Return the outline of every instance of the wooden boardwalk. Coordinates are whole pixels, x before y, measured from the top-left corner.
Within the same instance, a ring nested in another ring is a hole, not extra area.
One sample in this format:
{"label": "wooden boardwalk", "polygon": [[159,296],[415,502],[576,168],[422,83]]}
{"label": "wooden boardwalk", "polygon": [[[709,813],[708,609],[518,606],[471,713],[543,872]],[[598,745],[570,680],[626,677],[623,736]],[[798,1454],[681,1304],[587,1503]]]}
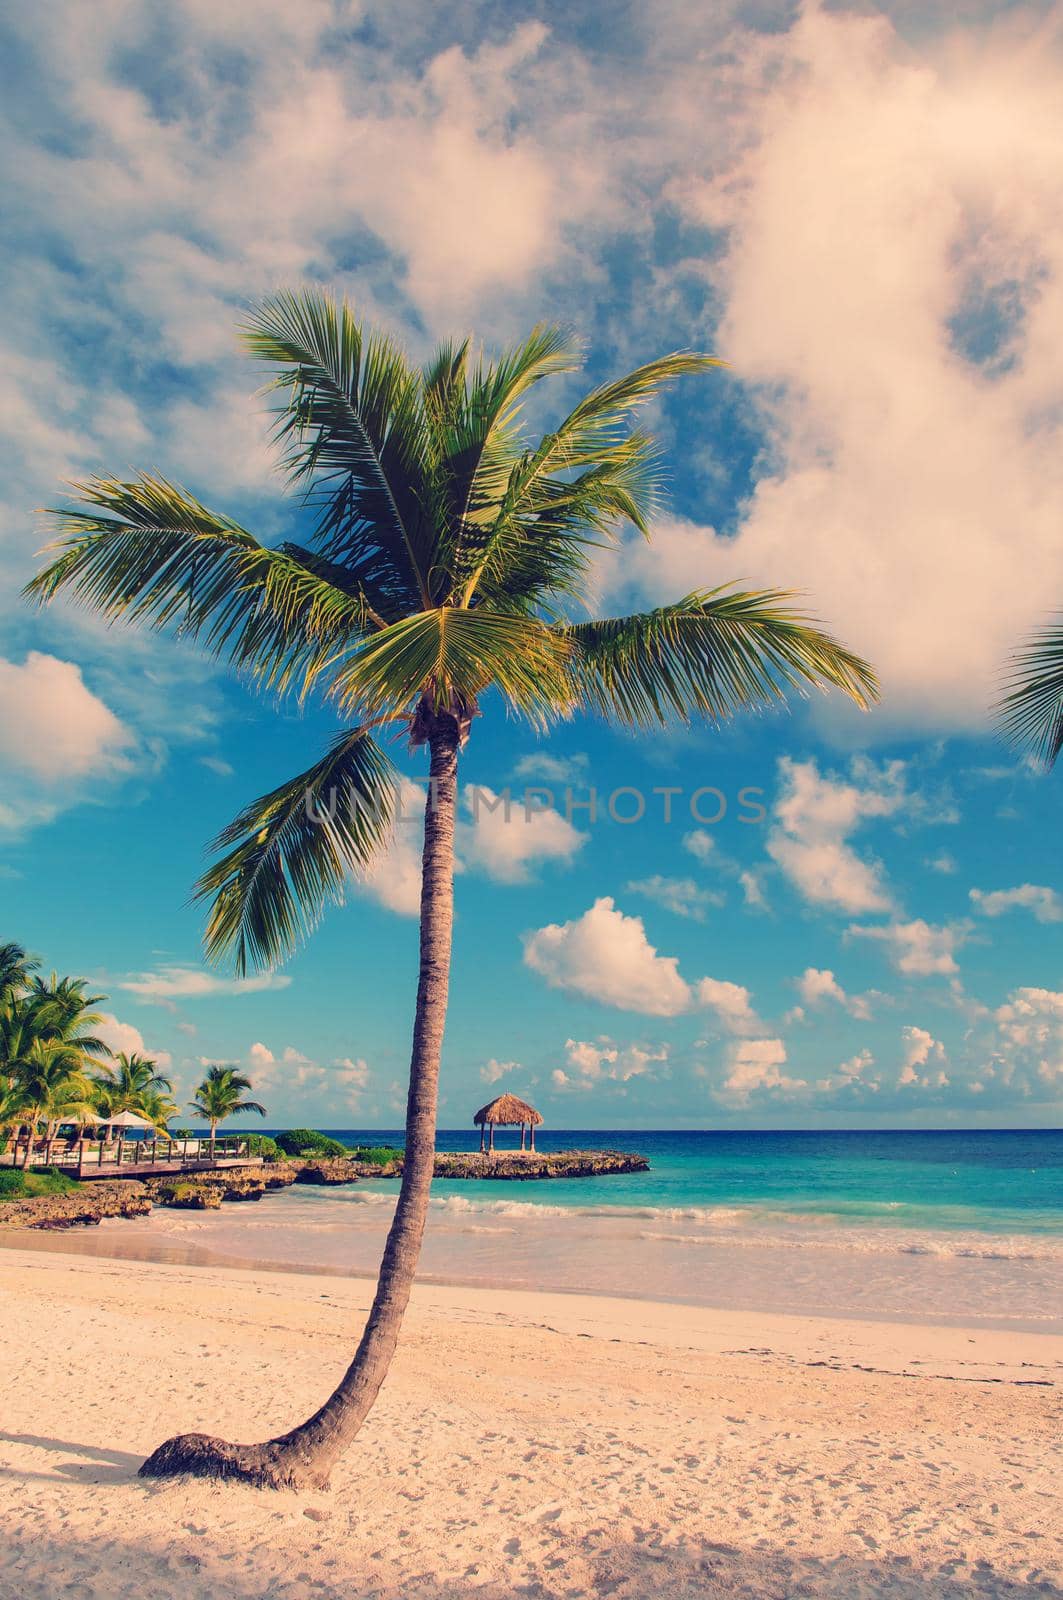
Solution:
{"label": "wooden boardwalk", "polygon": [[212,1150],[210,1139],[94,1141],[36,1140],[28,1151],[24,1141],[0,1154],[0,1166],[27,1169],[51,1167],[79,1179],[149,1176],[168,1176],[258,1165],[261,1158],[251,1154],[248,1140],[236,1135],[216,1139]]}

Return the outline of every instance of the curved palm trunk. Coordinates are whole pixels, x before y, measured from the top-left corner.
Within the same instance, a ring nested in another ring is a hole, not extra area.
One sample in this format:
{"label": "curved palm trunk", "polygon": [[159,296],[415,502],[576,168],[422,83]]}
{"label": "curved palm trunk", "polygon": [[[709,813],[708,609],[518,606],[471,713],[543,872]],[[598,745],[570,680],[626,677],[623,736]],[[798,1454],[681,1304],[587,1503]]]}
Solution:
{"label": "curved palm trunk", "polygon": [[141,1476],[157,1477],[186,1472],[204,1476],[237,1477],[270,1487],[325,1486],[333,1464],[356,1435],[373,1404],[390,1366],[413,1283],[423,1237],[434,1165],[438,1077],[447,1004],[453,916],[454,837],[457,779],[458,725],[451,716],[436,716],[429,736],[431,789],[425,817],[420,933],[420,966],[407,1107],[405,1157],[399,1198],[382,1259],[374,1301],[356,1355],[335,1392],[312,1418],[283,1436],[259,1445],[235,1445],[203,1435],[182,1435],[161,1445],[140,1468]]}

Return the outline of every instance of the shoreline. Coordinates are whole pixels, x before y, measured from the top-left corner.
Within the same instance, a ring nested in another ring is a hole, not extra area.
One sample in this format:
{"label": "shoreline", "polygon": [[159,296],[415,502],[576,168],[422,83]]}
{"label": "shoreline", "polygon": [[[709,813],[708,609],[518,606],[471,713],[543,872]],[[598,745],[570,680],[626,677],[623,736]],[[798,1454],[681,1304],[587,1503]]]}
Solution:
{"label": "shoreline", "polygon": [[[594,1297],[761,1314],[780,1313],[872,1322],[892,1326],[913,1322],[946,1328],[971,1326],[1008,1333],[1063,1332],[1057,1309],[1063,1289],[1063,1263],[1058,1249],[1008,1235],[988,1244],[950,1234],[933,1237],[883,1230],[743,1226],[730,1211],[716,1224],[656,1217],[645,1209],[607,1206],[571,1209],[507,1199],[472,1202],[455,1192],[435,1198],[418,1280],[427,1285],[481,1288],[503,1283],[520,1292]],[[390,1185],[358,1185],[353,1188],[298,1185],[207,1212],[163,1208],[126,1219],[106,1218],[95,1227],[0,1230],[0,1250],[25,1249],[93,1258],[326,1277],[354,1282],[375,1280],[393,1201]]]}
{"label": "shoreline", "polygon": [[[563,1304],[576,1301],[611,1307],[641,1307],[695,1317],[783,1320],[784,1326],[795,1322],[897,1329],[939,1330],[943,1335],[989,1336],[1004,1339],[1043,1339],[1057,1342],[1063,1369],[1063,1327],[1059,1319],[1045,1318],[1042,1324],[1026,1317],[1004,1321],[970,1315],[948,1316],[926,1312],[917,1319],[900,1312],[774,1310],[762,1306],[738,1307],[664,1296],[552,1286],[539,1288],[525,1285],[503,1288],[459,1276],[420,1271],[416,1290],[445,1295],[498,1295],[538,1303],[557,1300]],[[190,1270],[195,1273],[222,1272],[324,1280],[372,1287],[377,1271],[334,1265],[236,1256],[202,1243],[177,1243],[126,1230],[127,1219],[109,1218],[97,1227],[46,1231],[0,1231],[0,1262],[6,1253],[51,1255]]]}
{"label": "shoreline", "polygon": [[1058,1421],[1063,1372],[1063,1337],[728,1311],[603,1297],[417,1285],[396,1360],[367,1424],[327,1490],[299,1497],[189,1479],[148,1485],[135,1476],[141,1460],[170,1432],[194,1428],[259,1439],[292,1424],[323,1400],[351,1357],[372,1291],[368,1281],[326,1275],[121,1261],[53,1248],[0,1252],[1,1348],[20,1381],[9,1386],[0,1438],[0,1510],[11,1533],[0,1546],[0,1594],[42,1600],[69,1590],[139,1600],[276,1599],[452,1600],[609,1594],[627,1600],[802,1594],[828,1600],[944,1600],[1060,1593],[1063,1568],[1053,1537],[1063,1450]]}

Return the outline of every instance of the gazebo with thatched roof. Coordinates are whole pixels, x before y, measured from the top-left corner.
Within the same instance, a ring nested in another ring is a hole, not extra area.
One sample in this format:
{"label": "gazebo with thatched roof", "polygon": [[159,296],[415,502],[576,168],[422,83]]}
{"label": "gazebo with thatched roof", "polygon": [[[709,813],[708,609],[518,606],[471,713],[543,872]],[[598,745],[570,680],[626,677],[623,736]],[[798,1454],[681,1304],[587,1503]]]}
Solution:
{"label": "gazebo with thatched roof", "polygon": [[534,1128],[543,1123],[543,1117],[534,1107],[510,1093],[504,1093],[476,1112],[473,1125],[479,1126],[481,1131],[480,1151],[485,1152],[485,1131],[490,1130],[488,1150],[493,1152],[496,1126],[521,1126],[521,1152],[525,1150],[525,1128],[530,1132],[530,1150],[534,1153]]}

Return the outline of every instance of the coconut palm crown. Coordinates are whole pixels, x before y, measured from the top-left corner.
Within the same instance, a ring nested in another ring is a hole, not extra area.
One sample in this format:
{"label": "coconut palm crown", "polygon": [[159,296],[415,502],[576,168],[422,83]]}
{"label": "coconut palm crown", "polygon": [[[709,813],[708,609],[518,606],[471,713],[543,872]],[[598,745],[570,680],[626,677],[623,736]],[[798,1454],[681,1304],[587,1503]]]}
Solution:
{"label": "coconut palm crown", "polygon": [[877,693],[872,670],[776,591],[699,590],[652,610],[605,621],[586,616],[594,569],[630,526],[647,538],[661,489],[658,450],[635,416],[666,384],[717,364],[699,353],[673,352],[589,392],[541,439],[527,436],[522,410],[534,386],[581,365],[572,336],[545,325],[491,362],[465,342],[442,344],[424,367],[416,367],[387,336],[362,326],[350,306],[318,291],[273,295],[250,313],[242,330],[245,348],[272,369],[282,470],[303,498],[310,522],[304,540],[270,546],[163,477],[97,478],[78,486],[76,505],[52,512],[60,537],[28,592],[42,602],[64,593],[113,621],[137,622],[185,636],[276,694],[318,695],[333,707],[343,726],[316,763],[248,805],[217,840],[219,854],[198,885],[209,906],[205,943],[211,957],[232,956],[238,969],[276,963],[290,952],[391,835],[399,776],[379,741],[389,730],[429,749],[430,798],[425,811],[418,976],[401,1185],[369,1317],[350,1366],[333,1394],[308,1421],[263,1444],[242,1445],[200,1434],[179,1435],[160,1446],[140,1470],[148,1476],[195,1471],[277,1486],[320,1485],[361,1426],[387,1374],[416,1271],[433,1175],[438,1081],[449,986],[458,761],[474,717],[496,706],[540,729],[582,710],[637,729],[771,706],[811,687],[839,690],[864,707]]}
{"label": "coconut palm crown", "polygon": [[208,1069],[205,1077],[197,1088],[191,1107],[210,1124],[212,1139],[218,1122],[241,1112],[250,1112],[262,1116],[266,1115],[265,1107],[253,1100],[243,1098],[244,1092],[253,1088],[250,1079],[232,1068],[221,1065],[212,1065]]}
{"label": "coconut palm crown", "polygon": [[612,621],[571,620],[584,602],[593,559],[631,523],[646,537],[660,488],[657,446],[631,419],[666,383],[715,364],[706,356],[678,351],[594,390],[536,444],[521,429],[522,402],[535,384],[581,364],[572,336],[543,325],[492,364],[473,356],[468,342],[442,345],[425,368],[415,368],[387,336],[364,329],[349,305],[316,292],[272,296],[250,314],[242,331],[246,349],[277,371],[271,387],[282,398],[275,429],[288,479],[303,491],[313,519],[307,542],[269,546],[163,477],[96,478],[79,486],[79,506],[51,512],[63,535],[27,591],[43,602],[64,591],[111,619],[143,622],[193,639],[273,691],[323,695],[347,725],[313,766],[249,805],[219,837],[220,857],[198,886],[210,903],[206,942],[211,956],[234,955],[238,970],[283,959],[385,840],[394,821],[397,774],[372,732],[396,724],[422,743],[434,715],[452,715],[464,736],[487,691],[494,689],[508,710],[540,726],[584,708],[638,727],[700,716],[719,721],[742,709],[768,705],[807,685],[837,688],[864,706],[876,693],[871,669],[796,611],[782,592],[696,591],[667,606]]}

